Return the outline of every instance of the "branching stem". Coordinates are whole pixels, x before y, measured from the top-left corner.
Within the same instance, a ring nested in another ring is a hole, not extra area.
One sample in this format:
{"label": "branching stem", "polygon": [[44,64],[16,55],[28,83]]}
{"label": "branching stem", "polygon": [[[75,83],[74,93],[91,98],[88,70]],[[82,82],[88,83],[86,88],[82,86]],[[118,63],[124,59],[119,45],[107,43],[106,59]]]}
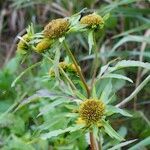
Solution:
{"label": "branching stem", "polygon": [[[69,83],[73,90],[76,90],[76,88],[74,84],[67,75],[64,71],[60,66],[58,66],[61,72]],[[46,58],[53,64],[53,60],[44,54],[42,55]]]}
{"label": "branching stem", "polygon": [[85,87],[87,94],[88,99],[90,96],[90,91],[88,86],[82,73],[82,71],[81,71],[75,58],[68,46],[66,42],[64,41],[63,40],[63,44],[65,48],[65,50],[66,50],[68,55],[71,59],[73,62],[75,66],[79,76],[81,80]]}

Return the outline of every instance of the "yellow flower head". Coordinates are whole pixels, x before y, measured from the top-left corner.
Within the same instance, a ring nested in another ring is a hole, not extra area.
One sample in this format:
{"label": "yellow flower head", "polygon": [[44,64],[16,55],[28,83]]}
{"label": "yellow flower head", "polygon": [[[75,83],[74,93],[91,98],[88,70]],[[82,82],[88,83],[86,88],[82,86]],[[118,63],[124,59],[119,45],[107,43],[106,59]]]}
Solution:
{"label": "yellow flower head", "polygon": [[69,23],[67,19],[65,19],[59,18],[61,19],[57,19],[53,20],[46,25],[43,32],[45,37],[50,38],[58,38],[62,36],[66,31],[67,33],[67,31],[69,28]]}
{"label": "yellow flower head", "polygon": [[81,18],[80,23],[83,24],[88,25],[90,27],[94,26],[103,25],[104,23],[104,21],[102,17],[94,13],[92,14],[90,14],[85,16]]}
{"label": "yellow flower head", "polygon": [[42,39],[37,45],[36,44],[35,51],[39,53],[43,53],[46,49],[50,48],[50,47],[53,42],[54,41],[47,38]]}
{"label": "yellow flower head", "polygon": [[17,51],[18,53],[22,53],[25,54],[28,49],[28,44],[27,44],[30,40],[29,36],[27,35],[29,34],[26,34],[22,36],[22,38],[17,45]]}
{"label": "yellow flower head", "polygon": [[80,118],[88,125],[97,124],[103,116],[104,115],[105,107],[104,103],[102,101],[95,99],[89,99],[85,100],[80,106],[79,111]]}

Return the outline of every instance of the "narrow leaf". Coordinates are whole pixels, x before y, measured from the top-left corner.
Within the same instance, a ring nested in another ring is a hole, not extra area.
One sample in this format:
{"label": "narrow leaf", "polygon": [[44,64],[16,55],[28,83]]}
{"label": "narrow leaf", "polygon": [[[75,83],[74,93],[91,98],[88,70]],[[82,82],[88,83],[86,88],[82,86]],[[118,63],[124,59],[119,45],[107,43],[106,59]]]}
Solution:
{"label": "narrow leaf", "polygon": [[107,105],[106,108],[106,115],[108,116],[112,115],[116,113],[118,113],[124,116],[131,117],[133,116],[126,111],[122,109],[118,108],[114,106]]}
{"label": "narrow leaf", "polygon": [[117,150],[123,147],[132,143],[136,141],[138,139],[133,139],[135,140],[131,140],[129,141],[123,142],[114,146],[114,147],[107,149],[110,150]]}
{"label": "narrow leaf", "polygon": [[103,120],[103,123],[105,131],[111,138],[114,138],[118,140],[119,141],[123,141],[124,139],[111,127],[107,121]]}
{"label": "narrow leaf", "polygon": [[117,45],[116,43],[111,52],[112,53],[113,52],[120,46],[127,42],[145,42],[149,44],[150,44],[150,38],[142,36],[132,35],[128,35],[124,37],[118,42],[117,41]]}
{"label": "narrow leaf", "polygon": [[109,97],[112,91],[112,84],[110,80],[107,85],[105,87],[101,95],[100,100],[101,100],[106,104],[108,104],[109,100]]}
{"label": "narrow leaf", "polygon": [[85,126],[81,125],[77,125],[73,127],[69,127],[65,129],[60,129],[52,131],[48,133],[42,135],[41,138],[44,139],[49,139],[53,137],[59,136],[61,134],[68,132],[73,132],[81,129]]}
{"label": "narrow leaf", "polygon": [[150,137],[147,137],[147,138],[138,143],[127,150],[140,150],[149,145],[150,145]]}
{"label": "narrow leaf", "polygon": [[42,115],[49,112],[49,111],[53,109],[57,106],[63,103],[69,102],[65,99],[62,99],[58,98],[60,99],[56,100],[53,102],[43,107],[40,111],[39,115],[38,116]]}
{"label": "narrow leaf", "polygon": [[114,78],[119,79],[126,80],[132,83],[134,82],[129,78],[123,75],[119,74],[110,74],[112,73],[105,75],[100,78]]}
{"label": "narrow leaf", "polygon": [[36,63],[24,70],[16,79],[12,82],[11,87],[14,87],[17,81],[26,73],[30,70],[37,66],[41,64],[41,62],[37,62],[39,63]]}
{"label": "narrow leaf", "polygon": [[116,71],[116,70],[128,67],[140,67],[150,70],[150,63],[146,63],[138,61],[130,60],[121,60],[123,61],[119,61],[114,67],[110,67],[107,69],[111,72]]}

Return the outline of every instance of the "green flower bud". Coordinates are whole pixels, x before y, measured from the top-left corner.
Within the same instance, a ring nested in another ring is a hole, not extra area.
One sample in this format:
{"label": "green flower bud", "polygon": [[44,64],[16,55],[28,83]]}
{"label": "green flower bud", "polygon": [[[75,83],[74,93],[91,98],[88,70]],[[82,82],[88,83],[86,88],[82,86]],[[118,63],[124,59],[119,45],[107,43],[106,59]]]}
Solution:
{"label": "green flower bud", "polygon": [[22,36],[22,38],[17,45],[17,52],[22,54],[26,54],[28,49],[29,48],[27,43],[31,40],[30,39],[28,35],[29,34],[26,34]]}
{"label": "green flower bud", "polygon": [[43,53],[46,49],[50,48],[53,42],[53,40],[46,38],[42,39],[37,45],[36,44],[35,51],[39,53]]}

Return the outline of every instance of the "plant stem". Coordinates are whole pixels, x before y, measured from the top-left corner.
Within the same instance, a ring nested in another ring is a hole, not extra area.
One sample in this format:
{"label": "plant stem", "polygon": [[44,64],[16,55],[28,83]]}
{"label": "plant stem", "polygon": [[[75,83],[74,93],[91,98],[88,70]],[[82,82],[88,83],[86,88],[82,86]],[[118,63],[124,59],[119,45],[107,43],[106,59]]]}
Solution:
{"label": "plant stem", "polygon": [[85,87],[87,94],[88,99],[90,96],[90,91],[88,86],[82,73],[75,58],[68,46],[66,42],[64,41],[63,40],[63,44],[68,54],[68,55],[72,60],[75,66],[79,76]]}
{"label": "plant stem", "polygon": [[94,70],[93,73],[91,83],[91,90],[92,90],[95,80],[96,72],[97,74],[98,64],[98,50],[96,45],[96,41],[94,31],[93,33],[94,47],[93,45],[95,53],[95,57],[93,63],[94,68],[92,69]]}
{"label": "plant stem", "polygon": [[91,150],[98,150],[97,143],[93,134],[93,132],[90,132],[90,144]]}
{"label": "plant stem", "polygon": [[[80,78],[84,85],[87,92],[87,96],[89,99],[90,95],[90,91],[88,86],[82,73],[74,56],[68,46],[66,42],[64,40],[63,42],[64,46],[68,54],[68,55],[72,60],[76,68]],[[88,134],[90,134],[90,144],[91,150],[98,150],[97,143],[97,142],[94,136],[92,131]],[[94,79],[96,74],[95,72]],[[97,66],[96,69],[97,71]]]}

